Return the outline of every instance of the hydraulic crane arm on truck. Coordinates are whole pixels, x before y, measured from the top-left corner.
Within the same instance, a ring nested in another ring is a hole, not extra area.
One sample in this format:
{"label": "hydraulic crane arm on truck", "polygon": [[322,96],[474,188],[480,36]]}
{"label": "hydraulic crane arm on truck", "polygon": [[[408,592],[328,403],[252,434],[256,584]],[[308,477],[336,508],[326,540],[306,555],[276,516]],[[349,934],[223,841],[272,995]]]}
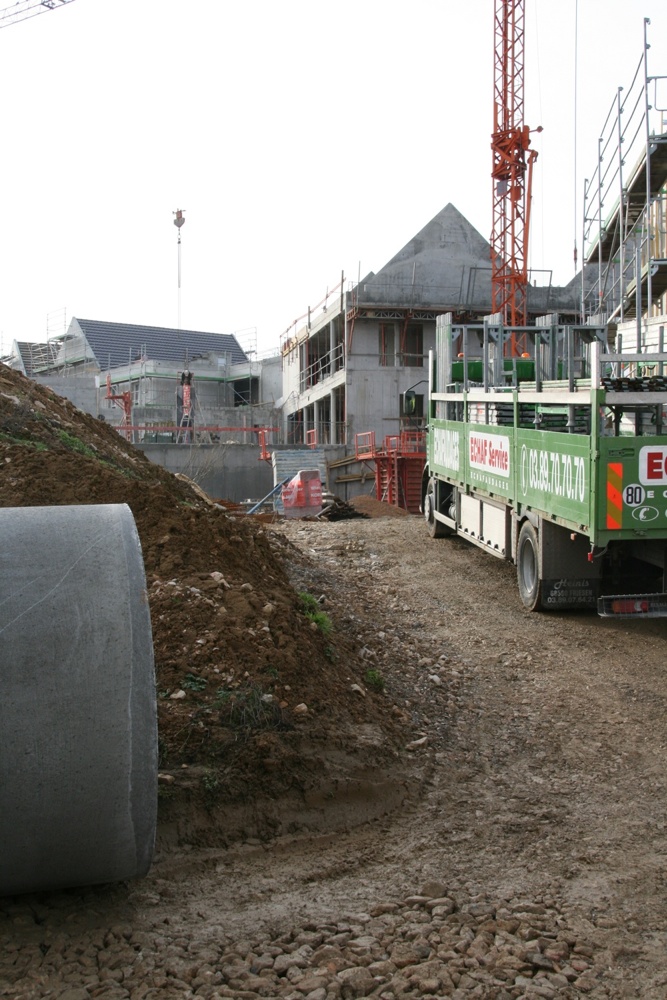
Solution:
{"label": "hydraulic crane arm on truck", "polygon": [[[620,344],[610,353],[606,327],[561,325],[556,317],[544,317],[536,327],[505,328],[500,315],[487,317],[482,325],[456,326],[450,314],[437,318],[436,349],[429,357],[427,458],[422,487],[422,508],[431,537],[458,534],[495,556],[516,564],[519,593],[525,607],[531,611],[594,607],[604,615],[667,617],[667,353],[625,353]],[[512,345],[522,344],[522,356],[512,356]]]}

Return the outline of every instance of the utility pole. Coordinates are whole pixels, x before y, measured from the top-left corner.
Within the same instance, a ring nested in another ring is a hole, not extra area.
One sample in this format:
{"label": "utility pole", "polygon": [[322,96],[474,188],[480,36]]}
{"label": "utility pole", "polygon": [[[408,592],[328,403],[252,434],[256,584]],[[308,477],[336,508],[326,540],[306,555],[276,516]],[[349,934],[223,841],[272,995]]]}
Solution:
{"label": "utility pole", "polygon": [[178,255],[178,329],[181,330],[181,228],[184,224],[184,210],[179,209],[173,213],[175,217],[173,221],[178,231],[177,249]]}

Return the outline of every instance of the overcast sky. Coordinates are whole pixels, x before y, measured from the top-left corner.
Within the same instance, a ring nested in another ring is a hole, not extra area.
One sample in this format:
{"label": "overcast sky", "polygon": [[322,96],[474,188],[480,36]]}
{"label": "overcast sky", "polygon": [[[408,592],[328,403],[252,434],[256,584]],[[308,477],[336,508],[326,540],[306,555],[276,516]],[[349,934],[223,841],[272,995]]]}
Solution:
{"label": "overcast sky", "polygon": [[[64,7],[0,29],[3,204],[0,237],[0,331],[5,351],[14,339],[42,340],[74,317],[173,327],[178,325],[176,208],[186,210],[182,238],[181,327],[225,333],[257,331],[259,353],[277,347],[282,332],[339,281],[378,270],[450,201],[487,240],[491,230],[490,134],[492,130],[493,0],[180,0],[75,0]],[[573,244],[580,241],[581,186],[596,162],[597,138],[618,86],[628,86],[643,52],[643,17],[651,17],[649,72],[667,75],[667,2],[656,0],[526,0],[526,123],[545,130],[532,141],[540,153],[535,168],[530,266],[551,271],[557,284],[574,276]],[[575,36],[578,41],[577,140],[575,145]]]}

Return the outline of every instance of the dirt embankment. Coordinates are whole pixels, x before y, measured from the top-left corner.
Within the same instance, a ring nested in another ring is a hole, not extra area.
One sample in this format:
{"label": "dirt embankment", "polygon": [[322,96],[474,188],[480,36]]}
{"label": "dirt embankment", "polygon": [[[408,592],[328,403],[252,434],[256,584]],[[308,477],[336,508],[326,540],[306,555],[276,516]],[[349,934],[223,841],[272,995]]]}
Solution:
{"label": "dirt embankment", "polygon": [[[0,369],[0,506],[127,503],[133,512],[142,544],[153,629],[158,700],[163,808],[181,792],[205,807],[219,796],[242,804],[294,793],[297,799],[330,772],[331,782],[345,778],[347,769],[384,769],[403,737],[400,724],[385,698],[364,683],[366,667],[353,642],[341,632],[331,633],[313,594],[303,599],[288,579],[290,543],[250,517],[232,517],[187,483],[152,464],[106,424],[82,413],[67,401],[6,368]],[[373,741],[358,739],[357,724],[376,726],[379,736]],[[336,767],[327,751],[334,747],[341,763]],[[178,772],[179,783],[169,781]]]}

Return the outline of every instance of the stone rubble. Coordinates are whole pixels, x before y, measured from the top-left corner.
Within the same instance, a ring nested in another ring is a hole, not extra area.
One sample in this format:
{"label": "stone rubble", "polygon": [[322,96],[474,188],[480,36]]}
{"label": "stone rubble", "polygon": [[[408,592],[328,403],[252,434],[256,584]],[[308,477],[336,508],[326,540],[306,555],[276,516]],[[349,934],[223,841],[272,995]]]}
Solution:
{"label": "stone rubble", "polygon": [[232,941],[218,925],[180,928],[167,921],[144,926],[125,924],[79,933],[54,924],[48,906],[27,897],[0,910],[0,996],[20,1000],[56,997],[60,1000],[163,1000],[171,997],[246,1000],[338,1000],[407,998],[513,1000],[610,996],[603,980],[607,956],[594,924],[586,938],[572,928],[565,907],[547,896],[540,902],[518,899],[498,900],[432,882],[400,902],[376,903],[365,913],[350,914],[330,922],[262,931],[249,938]]}

